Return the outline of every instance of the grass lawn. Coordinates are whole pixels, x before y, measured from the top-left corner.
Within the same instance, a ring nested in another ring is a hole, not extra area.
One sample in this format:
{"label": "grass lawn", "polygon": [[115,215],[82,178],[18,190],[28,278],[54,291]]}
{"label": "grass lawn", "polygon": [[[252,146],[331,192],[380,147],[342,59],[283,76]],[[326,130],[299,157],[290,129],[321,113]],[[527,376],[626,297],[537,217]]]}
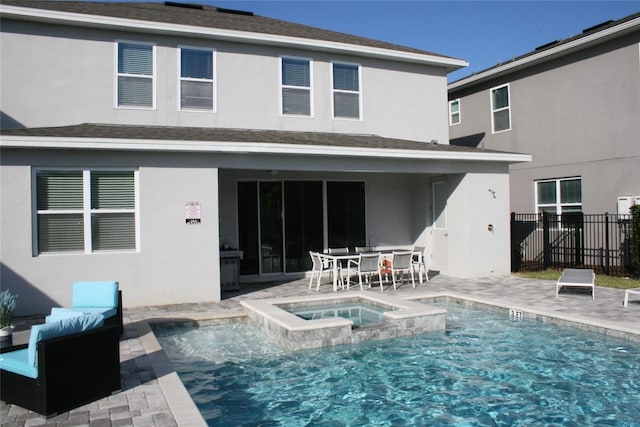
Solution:
{"label": "grass lawn", "polygon": [[[623,289],[640,288],[640,279],[636,279],[625,277],[619,277],[609,276],[602,274],[596,274],[596,285],[606,287]],[[532,278],[536,279],[557,281],[562,274],[562,270],[549,269],[545,270],[532,272],[519,272],[514,274],[521,277]]]}

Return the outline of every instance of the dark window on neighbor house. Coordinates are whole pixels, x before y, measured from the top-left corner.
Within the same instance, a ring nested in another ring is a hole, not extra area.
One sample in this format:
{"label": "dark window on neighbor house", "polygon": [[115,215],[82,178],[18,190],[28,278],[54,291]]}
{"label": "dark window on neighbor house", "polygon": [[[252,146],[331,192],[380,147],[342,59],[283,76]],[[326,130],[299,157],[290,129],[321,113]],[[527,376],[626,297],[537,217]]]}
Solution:
{"label": "dark window on neighbor house", "polygon": [[296,115],[311,116],[311,63],[308,59],[290,58],[282,58],[281,67],[282,81],[281,79],[282,114],[287,115]]}
{"label": "dark window on neighbor house", "polygon": [[581,212],[582,210],[581,178],[572,177],[572,178],[553,179],[536,181],[535,185],[536,201],[536,211],[539,213],[546,212],[559,215],[563,213],[572,212]]}
{"label": "dark window on neighbor house", "polygon": [[180,108],[184,110],[197,110],[214,111],[214,77],[213,50],[207,49],[181,48],[180,90]]}
{"label": "dark window on neighbor house", "polygon": [[90,252],[110,250],[132,250],[136,248],[135,172],[130,170],[118,171],[82,170],[37,170],[35,174],[35,197],[37,209],[35,216],[37,232],[36,237],[35,253],[68,252]]}
{"label": "dark window on neighbor house", "polygon": [[154,72],[154,49],[153,45],[124,42],[119,42],[117,46],[117,105],[125,107],[154,107],[154,84],[153,80]]}
{"label": "dark window on neighbor house", "polygon": [[460,123],[461,121],[460,102],[459,98],[455,100],[449,102],[449,109],[450,125],[454,125]]}
{"label": "dark window on neighbor house", "polygon": [[492,121],[492,132],[495,133],[506,131],[511,129],[511,119],[510,100],[509,85],[504,85],[499,87],[491,89],[491,99]]}
{"label": "dark window on neighbor house", "polygon": [[333,84],[333,113],[335,118],[347,118],[360,119],[360,68],[358,65],[350,64],[334,63],[332,68]]}

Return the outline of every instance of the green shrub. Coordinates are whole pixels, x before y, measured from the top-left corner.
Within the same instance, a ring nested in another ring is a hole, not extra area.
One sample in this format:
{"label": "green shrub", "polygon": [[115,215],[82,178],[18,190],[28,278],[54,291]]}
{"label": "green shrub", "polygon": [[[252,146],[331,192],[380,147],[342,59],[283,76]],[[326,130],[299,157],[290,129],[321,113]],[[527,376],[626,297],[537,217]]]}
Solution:
{"label": "green shrub", "polygon": [[17,296],[12,294],[7,290],[3,290],[5,291],[0,292],[0,328],[10,326],[11,322],[12,313],[16,306]]}

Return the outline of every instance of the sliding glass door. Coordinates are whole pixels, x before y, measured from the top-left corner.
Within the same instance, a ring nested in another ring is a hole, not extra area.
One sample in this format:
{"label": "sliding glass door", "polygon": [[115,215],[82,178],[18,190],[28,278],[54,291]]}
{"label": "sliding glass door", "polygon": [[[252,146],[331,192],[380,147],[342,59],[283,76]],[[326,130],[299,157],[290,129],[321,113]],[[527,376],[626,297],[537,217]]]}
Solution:
{"label": "sliding glass door", "polygon": [[323,197],[321,181],[285,181],[285,238],[286,272],[298,272],[310,270],[313,266],[308,252],[311,250],[316,251],[321,251],[323,247]]}
{"label": "sliding glass door", "polygon": [[282,191],[282,184],[279,182],[261,182],[259,185],[259,203],[260,233],[261,273],[274,273],[283,272],[283,242]]}
{"label": "sliding glass door", "polygon": [[280,273],[303,272],[312,268],[309,250],[320,251],[324,248],[325,222],[325,205],[328,221],[329,247],[364,245],[365,233],[364,182],[328,182],[326,198],[324,193],[322,181],[250,181],[238,183],[238,210],[239,244],[244,253],[241,268],[241,275],[256,275]]}
{"label": "sliding glass door", "polygon": [[365,186],[364,182],[327,182],[327,210],[328,232],[328,247],[336,248],[347,247],[352,249],[356,246],[366,246],[365,198]]}

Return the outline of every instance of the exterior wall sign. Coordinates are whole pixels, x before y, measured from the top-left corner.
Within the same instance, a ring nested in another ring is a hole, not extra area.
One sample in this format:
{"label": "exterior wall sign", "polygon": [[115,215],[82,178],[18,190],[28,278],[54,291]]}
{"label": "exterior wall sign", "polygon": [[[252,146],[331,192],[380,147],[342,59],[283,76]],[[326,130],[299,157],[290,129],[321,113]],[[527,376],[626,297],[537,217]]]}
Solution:
{"label": "exterior wall sign", "polygon": [[191,201],[185,203],[185,220],[186,224],[201,224],[201,203],[198,201]]}

